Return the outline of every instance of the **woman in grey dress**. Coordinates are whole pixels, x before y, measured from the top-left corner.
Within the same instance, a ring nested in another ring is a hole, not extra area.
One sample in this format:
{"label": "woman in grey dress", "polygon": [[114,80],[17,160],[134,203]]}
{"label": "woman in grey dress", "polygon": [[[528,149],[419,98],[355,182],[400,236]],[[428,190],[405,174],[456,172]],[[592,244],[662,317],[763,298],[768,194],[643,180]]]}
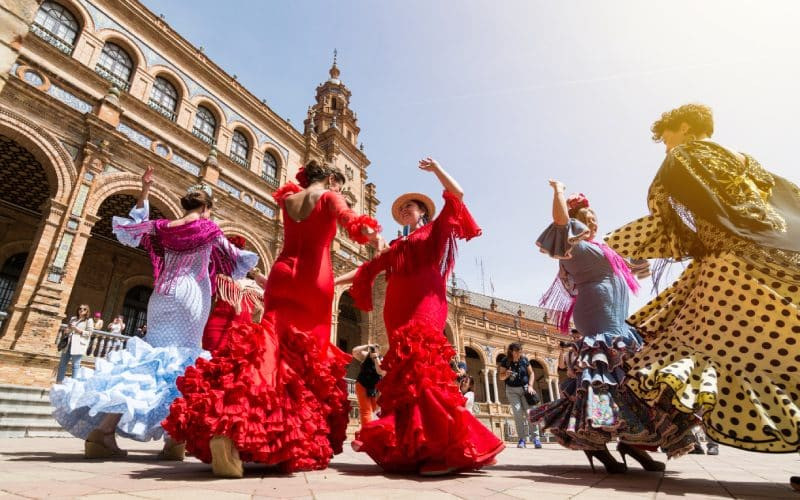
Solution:
{"label": "woman in grey dress", "polygon": [[683,452],[693,445],[690,429],[694,423],[691,417],[680,415],[665,416],[657,407],[649,407],[634,397],[623,385],[626,359],[641,348],[642,339],[635,329],[625,322],[628,314],[629,292],[638,290],[638,283],[631,269],[647,275],[646,261],[635,266],[621,258],[616,252],[600,241],[596,241],[597,216],[582,193],[565,198],[563,184],[557,181],[549,181],[554,192],[553,209],[553,222],[536,241],[541,251],[559,260],[559,276],[543,299],[543,304],[552,310],[554,319],[565,334],[569,329],[571,320],[582,337],[570,345],[574,355],[569,357],[569,377],[562,387],[562,397],[551,403],[529,411],[531,424],[541,421],[565,447],[583,450],[591,461],[598,458],[610,473],[626,472],[628,466],[613,459],[606,446],[607,442],[619,437],[618,451],[624,456],[629,455],[639,461],[646,470],[664,470],[664,464],[651,459],[643,448],[654,449],[659,445],[671,455]]}

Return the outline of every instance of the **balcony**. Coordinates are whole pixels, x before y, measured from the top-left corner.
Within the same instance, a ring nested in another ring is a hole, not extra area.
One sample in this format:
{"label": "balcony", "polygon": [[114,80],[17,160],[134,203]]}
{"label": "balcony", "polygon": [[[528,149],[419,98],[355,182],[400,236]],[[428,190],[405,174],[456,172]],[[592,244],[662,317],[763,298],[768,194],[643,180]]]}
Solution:
{"label": "balcony", "polygon": [[120,78],[111,72],[106,68],[98,64],[95,69],[96,73],[108,81],[113,85],[123,91],[127,92],[130,88],[130,83]]}
{"label": "balcony", "polygon": [[232,161],[236,163],[245,168],[249,169],[250,165],[250,163],[246,158],[241,156],[234,153],[231,153],[229,156]]}
{"label": "balcony", "polygon": [[157,101],[151,98],[148,103],[150,108],[156,111],[161,114],[169,120],[174,122],[176,119],[176,113],[168,108],[164,106]]}
{"label": "balcony", "polygon": [[193,135],[197,137],[208,144],[213,145],[214,141],[213,137],[209,135],[201,129],[195,126],[192,130]]}
{"label": "balcony", "polygon": [[262,173],[261,176],[263,180],[264,180],[270,185],[274,187],[278,187],[279,185],[279,181],[277,178],[266,173]]}
{"label": "balcony", "polygon": [[[85,353],[86,357],[105,358],[111,352],[123,349],[127,346],[127,341],[131,338],[127,336],[99,330],[92,330],[89,344]],[[55,345],[57,346],[62,336],[69,335],[69,325],[62,324],[58,332]]]}
{"label": "balcony", "polygon": [[33,23],[30,27],[30,31],[48,43],[67,55],[71,55],[73,51],[74,47],[73,45],[60,38],[39,24]]}

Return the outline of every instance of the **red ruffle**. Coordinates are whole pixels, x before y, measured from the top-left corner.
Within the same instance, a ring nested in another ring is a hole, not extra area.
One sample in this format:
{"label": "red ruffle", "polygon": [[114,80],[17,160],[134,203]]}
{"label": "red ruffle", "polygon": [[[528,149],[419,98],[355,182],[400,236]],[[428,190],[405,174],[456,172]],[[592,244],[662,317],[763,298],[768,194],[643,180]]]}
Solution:
{"label": "red ruffle", "polygon": [[490,462],[505,447],[502,442],[464,407],[464,398],[456,387],[454,374],[448,362],[455,353],[439,330],[418,322],[413,322],[391,334],[390,339],[391,347],[381,365],[388,373],[377,386],[381,394],[379,402],[382,417],[363,426],[356,436],[356,447],[365,452],[387,471],[398,472],[417,472],[422,466],[430,464],[462,470],[477,469]]}
{"label": "red ruffle", "polygon": [[302,191],[302,188],[298,185],[290,181],[285,184],[272,193],[272,195],[276,202],[280,204],[284,202],[285,198],[291,195]]}
{"label": "red ruffle", "polygon": [[379,223],[373,218],[367,215],[360,215],[348,222],[345,228],[350,239],[360,244],[366,244],[370,239],[362,233],[362,229],[366,227],[371,229],[376,232],[380,232],[382,229]]}
{"label": "red ruffle", "polygon": [[[277,333],[270,323],[265,321],[260,324],[235,323],[228,332],[228,342],[211,360],[199,359],[176,383],[184,397],[176,399],[162,425],[173,439],[186,442],[187,450],[202,461],[211,462],[209,440],[215,435],[225,435],[233,441],[243,461],[276,464],[285,472],[320,469],[327,467],[336,446],[341,450],[349,408],[343,380],[344,367],[350,359],[340,351],[341,356],[320,356],[310,335],[293,329]],[[330,425],[336,427],[333,436]]]}
{"label": "red ruffle", "polygon": [[442,213],[449,212],[447,216],[451,217],[454,237],[460,239],[469,240],[482,234],[482,230],[474,219],[461,198],[454,194],[444,190],[443,197],[445,200],[445,207]]}

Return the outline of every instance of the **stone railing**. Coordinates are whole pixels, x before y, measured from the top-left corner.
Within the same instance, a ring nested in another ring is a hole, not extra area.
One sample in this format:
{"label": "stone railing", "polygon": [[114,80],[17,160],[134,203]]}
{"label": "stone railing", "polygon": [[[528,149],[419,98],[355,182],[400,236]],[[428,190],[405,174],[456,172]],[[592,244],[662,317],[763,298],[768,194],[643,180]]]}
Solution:
{"label": "stone railing", "polygon": [[511,407],[508,404],[483,402],[475,402],[475,407],[477,415],[484,415],[503,416],[512,417]]}
{"label": "stone railing", "polygon": [[[85,356],[105,358],[110,352],[120,350],[125,348],[130,337],[124,335],[98,330],[92,330],[90,339]],[[56,340],[56,346],[63,336],[69,334],[69,325],[62,324],[59,330]]]}

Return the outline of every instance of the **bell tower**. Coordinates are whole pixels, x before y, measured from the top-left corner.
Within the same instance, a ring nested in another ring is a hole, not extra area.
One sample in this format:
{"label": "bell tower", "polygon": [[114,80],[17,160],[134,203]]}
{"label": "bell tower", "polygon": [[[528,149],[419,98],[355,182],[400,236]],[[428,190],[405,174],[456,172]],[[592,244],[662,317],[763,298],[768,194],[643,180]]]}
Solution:
{"label": "bell tower", "polygon": [[315,104],[308,109],[308,114],[303,126],[307,138],[313,141],[324,154],[326,162],[339,168],[345,175],[347,182],[343,192],[348,202],[356,211],[374,215],[378,203],[373,189],[369,189],[366,184],[367,174],[366,170],[370,163],[363,150],[363,144],[358,143],[360,131],[356,114],[350,107],[352,94],[340,78],[341,72],[337,65],[337,51],[334,50],[333,64],[329,70],[329,79],[316,88]]}

